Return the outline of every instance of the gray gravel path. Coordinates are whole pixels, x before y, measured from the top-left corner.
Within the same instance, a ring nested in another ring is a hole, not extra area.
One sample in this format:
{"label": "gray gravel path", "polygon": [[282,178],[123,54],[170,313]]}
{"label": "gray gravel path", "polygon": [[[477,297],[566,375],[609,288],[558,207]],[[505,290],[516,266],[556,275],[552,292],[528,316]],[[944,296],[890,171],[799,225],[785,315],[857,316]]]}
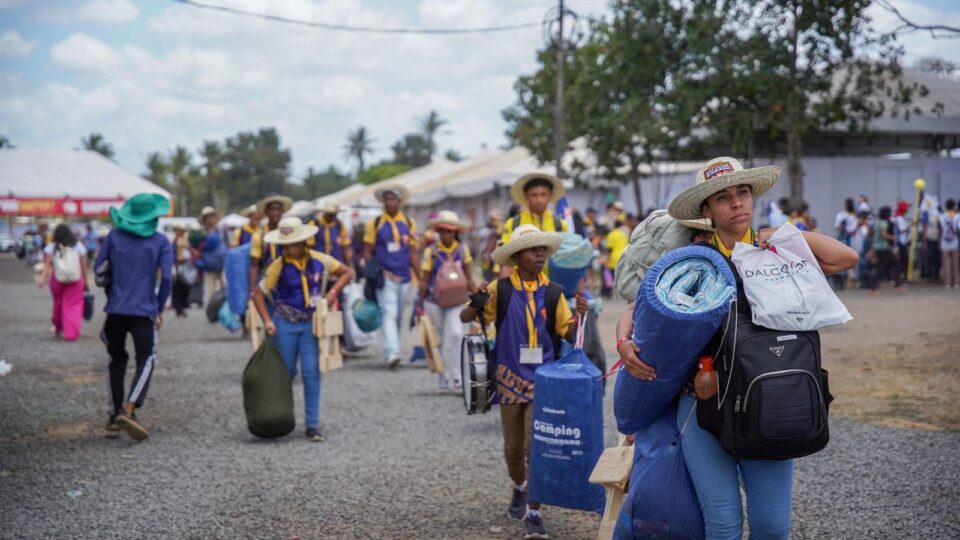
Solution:
{"label": "gray gravel path", "polygon": [[[248,343],[205,321],[200,309],[191,311],[189,320],[169,318],[161,337],[159,357],[148,400],[139,415],[152,434],[146,443],[104,439],[101,430],[106,417],[106,354],[96,335],[103,314],[87,324],[79,343],[63,343],[47,335],[49,296],[29,283],[30,275],[15,262],[0,258],[0,357],[13,364],[13,372],[0,379],[0,538],[198,538],[518,538],[520,527],[504,515],[509,492],[501,452],[498,415],[465,417],[459,397],[437,393],[434,379],[424,367],[404,367],[390,373],[371,357],[351,358],[344,369],[325,376],[322,387],[321,416],[327,443],[309,444],[302,437],[302,387],[294,386],[299,426],[292,435],[277,441],[259,441],[245,430],[239,379],[250,352]],[[960,434],[910,431],[835,420],[832,424],[834,438],[826,451],[798,463],[795,483],[794,538],[960,538],[955,506],[960,499]],[[554,538],[593,538],[598,517],[549,507],[544,515]],[[606,415],[608,443],[615,440],[611,414]]]}

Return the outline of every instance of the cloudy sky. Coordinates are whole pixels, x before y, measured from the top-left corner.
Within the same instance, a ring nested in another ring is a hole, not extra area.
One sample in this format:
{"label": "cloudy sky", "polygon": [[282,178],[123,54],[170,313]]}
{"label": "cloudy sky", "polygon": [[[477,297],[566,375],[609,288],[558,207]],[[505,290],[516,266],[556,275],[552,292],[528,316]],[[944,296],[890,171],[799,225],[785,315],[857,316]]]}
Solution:
{"label": "cloudy sky", "polygon": [[[319,30],[204,10],[167,0],[0,0],[0,132],[20,148],[75,148],[84,134],[100,131],[114,146],[120,164],[142,173],[145,154],[182,144],[194,150],[206,139],[220,140],[239,131],[274,125],[279,130],[283,145],[293,150],[293,173],[299,177],[308,166],[347,168],[341,151],[348,130],[364,124],[375,138],[376,159],[390,156],[389,145],[414,127],[416,119],[433,108],[451,123],[439,139],[441,150],[452,148],[466,155],[506,143],[500,111],[514,100],[514,79],[535,69],[534,52],[543,45],[540,26],[495,34],[465,35],[377,35]],[[200,0],[209,3],[297,19],[374,27],[458,28],[541,22],[552,0]],[[960,25],[960,0],[890,0],[915,21]],[[960,62],[960,39],[934,40],[927,35],[914,34],[902,40],[910,61],[922,55],[936,55]],[[567,0],[567,4],[584,17],[604,14],[607,0]],[[893,20],[886,11],[873,7],[877,28],[892,28]]]}

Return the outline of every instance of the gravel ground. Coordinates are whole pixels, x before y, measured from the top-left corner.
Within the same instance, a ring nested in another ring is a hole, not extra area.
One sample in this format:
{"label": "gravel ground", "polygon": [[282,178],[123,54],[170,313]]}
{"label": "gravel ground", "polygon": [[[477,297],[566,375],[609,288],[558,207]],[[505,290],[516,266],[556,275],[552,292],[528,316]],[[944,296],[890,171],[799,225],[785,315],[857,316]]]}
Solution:
{"label": "gravel ground", "polygon": [[[192,310],[188,320],[169,318],[160,338],[159,358],[146,405],[138,415],[152,433],[145,443],[102,437],[106,411],[106,354],[96,335],[104,317],[98,313],[76,344],[55,340],[47,334],[49,295],[30,284],[30,274],[18,263],[6,258],[0,260],[0,357],[13,364],[13,371],[0,379],[0,538],[436,538],[518,538],[521,528],[504,514],[509,494],[496,413],[466,418],[459,396],[438,394],[433,376],[420,364],[389,372],[371,356],[350,358],[345,368],[324,377],[320,412],[327,442],[313,445],[302,438],[302,386],[295,384],[298,430],[282,440],[261,441],[246,432],[239,381],[250,351],[248,342],[206,322],[201,310]],[[797,462],[793,538],[959,538],[960,530],[954,507],[960,496],[960,433],[901,430],[835,419],[832,442],[824,452]],[[554,538],[594,538],[599,517],[547,507],[544,518]],[[607,442],[616,441],[611,414],[606,414]],[[607,309],[604,328],[608,328],[615,309]]]}

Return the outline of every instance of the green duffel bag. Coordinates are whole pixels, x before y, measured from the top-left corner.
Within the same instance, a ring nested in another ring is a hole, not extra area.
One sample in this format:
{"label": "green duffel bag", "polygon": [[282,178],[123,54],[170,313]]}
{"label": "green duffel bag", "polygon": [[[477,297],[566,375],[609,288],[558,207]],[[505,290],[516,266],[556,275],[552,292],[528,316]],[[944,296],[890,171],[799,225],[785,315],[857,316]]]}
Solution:
{"label": "green duffel bag", "polygon": [[249,432],[262,438],[274,438],[286,435],[294,429],[295,422],[292,387],[289,373],[270,336],[266,336],[258,350],[253,354],[242,375],[243,401]]}

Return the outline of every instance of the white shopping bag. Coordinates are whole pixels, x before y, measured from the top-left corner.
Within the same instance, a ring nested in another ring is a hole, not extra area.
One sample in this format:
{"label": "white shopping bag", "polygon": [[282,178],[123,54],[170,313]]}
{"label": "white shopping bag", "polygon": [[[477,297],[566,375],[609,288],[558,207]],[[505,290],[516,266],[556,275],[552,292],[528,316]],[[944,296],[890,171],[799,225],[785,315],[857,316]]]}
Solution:
{"label": "white shopping bag", "polygon": [[744,290],[751,307],[753,323],[773,330],[809,331],[844,323],[853,318],[832,290],[801,232],[791,224],[784,224],[768,239],[769,249],[763,249],[742,243],[737,243],[731,257],[744,284]]}

